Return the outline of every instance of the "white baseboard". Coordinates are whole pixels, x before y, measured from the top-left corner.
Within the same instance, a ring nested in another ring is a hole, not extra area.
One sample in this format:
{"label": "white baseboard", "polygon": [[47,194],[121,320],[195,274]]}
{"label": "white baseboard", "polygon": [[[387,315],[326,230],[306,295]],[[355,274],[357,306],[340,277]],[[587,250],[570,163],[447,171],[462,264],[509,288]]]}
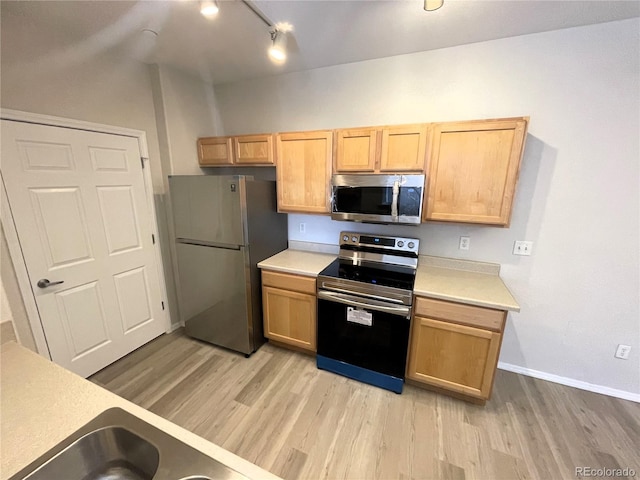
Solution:
{"label": "white baseboard", "polygon": [[589,383],[540,371],[502,362],[498,362],[498,368],[508,371],[540,379],[580,389],[640,403],[640,394]]}
{"label": "white baseboard", "polygon": [[168,334],[172,333],[178,329],[185,326],[183,322],[179,322],[177,323],[172,323],[168,332],[167,332]]}

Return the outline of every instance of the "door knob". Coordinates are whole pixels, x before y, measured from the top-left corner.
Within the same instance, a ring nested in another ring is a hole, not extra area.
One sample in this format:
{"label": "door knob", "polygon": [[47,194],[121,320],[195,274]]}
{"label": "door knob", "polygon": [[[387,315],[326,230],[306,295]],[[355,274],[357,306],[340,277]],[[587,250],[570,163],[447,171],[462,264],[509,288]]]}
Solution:
{"label": "door knob", "polygon": [[64,281],[61,281],[51,282],[47,279],[41,279],[37,282],[37,286],[42,289],[46,288],[50,286],[56,285],[64,283]]}

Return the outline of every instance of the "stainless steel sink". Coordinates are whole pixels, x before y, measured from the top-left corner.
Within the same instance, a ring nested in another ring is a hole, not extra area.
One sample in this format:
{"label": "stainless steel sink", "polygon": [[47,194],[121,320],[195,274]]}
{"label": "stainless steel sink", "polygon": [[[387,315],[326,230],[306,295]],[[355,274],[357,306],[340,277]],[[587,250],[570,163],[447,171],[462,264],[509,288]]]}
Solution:
{"label": "stainless steel sink", "polygon": [[192,448],[174,437],[119,408],[107,410],[12,477],[10,480],[183,480],[248,480],[245,476]]}

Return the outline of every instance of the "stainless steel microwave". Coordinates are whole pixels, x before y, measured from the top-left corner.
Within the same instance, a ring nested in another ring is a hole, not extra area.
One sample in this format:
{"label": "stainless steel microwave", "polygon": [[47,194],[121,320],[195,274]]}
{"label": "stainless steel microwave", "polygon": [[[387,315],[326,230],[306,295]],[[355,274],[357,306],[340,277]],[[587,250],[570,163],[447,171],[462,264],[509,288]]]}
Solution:
{"label": "stainless steel microwave", "polygon": [[352,174],[348,175],[333,175],[331,185],[331,219],[342,220],[361,222],[393,224],[420,224],[422,212],[425,179],[425,175],[392,175],[370,174]]}

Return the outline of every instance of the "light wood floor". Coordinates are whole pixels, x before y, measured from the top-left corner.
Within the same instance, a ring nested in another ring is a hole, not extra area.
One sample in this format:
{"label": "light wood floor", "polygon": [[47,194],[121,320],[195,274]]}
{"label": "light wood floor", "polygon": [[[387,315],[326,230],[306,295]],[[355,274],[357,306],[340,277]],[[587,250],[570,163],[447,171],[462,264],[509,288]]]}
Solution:
{"label": "light wood floor", "polygon": [[575,467],[608,468],[634,468],[640,478],[640,405],[499,370],[492,398],[484,408],[407,385],[402,396],[316,369],[314,358],[266,344],[249,358],[189,338],[179,331],[163,336],[94,375],[90,380],[164,417],[286,479],[526,479],[575,479]]}

